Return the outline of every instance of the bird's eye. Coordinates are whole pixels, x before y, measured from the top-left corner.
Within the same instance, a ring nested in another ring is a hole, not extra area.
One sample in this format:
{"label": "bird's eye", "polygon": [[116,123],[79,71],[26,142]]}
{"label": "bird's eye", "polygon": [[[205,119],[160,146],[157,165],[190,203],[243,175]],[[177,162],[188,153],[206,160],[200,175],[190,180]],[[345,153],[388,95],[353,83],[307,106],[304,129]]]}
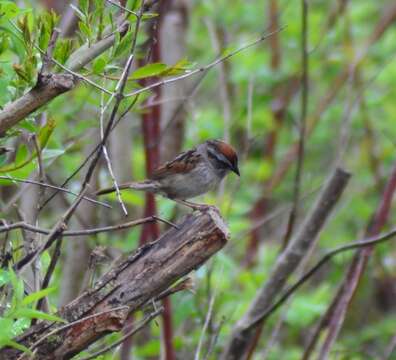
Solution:
{"label": "bird's eye", "polygon": [[208,155],[211,160],[215,161],[218,167],[222,169],[228,169],[232,168],[232,165],[228,159],[222,154],[218,152],[209,150],[208,153]]}

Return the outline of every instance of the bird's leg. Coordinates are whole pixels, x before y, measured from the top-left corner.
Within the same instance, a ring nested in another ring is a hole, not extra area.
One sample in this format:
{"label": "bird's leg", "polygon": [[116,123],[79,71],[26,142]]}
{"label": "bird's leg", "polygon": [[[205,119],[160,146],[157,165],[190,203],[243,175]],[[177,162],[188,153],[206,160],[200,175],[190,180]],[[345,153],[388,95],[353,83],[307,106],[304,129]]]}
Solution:
{"label": "bird's leg", "polygon": [[171,199],[178,203],[185,206],[189,207],[194,210],[202,211],[206,211],[212,208],[214,208],[214,206],[205,204],[199,204],[191,202],[186,200],[178,199]]}

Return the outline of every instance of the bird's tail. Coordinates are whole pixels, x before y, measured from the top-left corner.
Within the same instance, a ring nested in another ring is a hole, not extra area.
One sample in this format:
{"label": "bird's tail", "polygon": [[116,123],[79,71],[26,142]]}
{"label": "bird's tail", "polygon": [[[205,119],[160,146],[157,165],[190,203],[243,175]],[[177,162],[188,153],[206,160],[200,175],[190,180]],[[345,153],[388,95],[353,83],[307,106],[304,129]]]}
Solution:
{"label": "bird's tail", "polygon": [[[152,181],[148,180],[147,181],[137,182],[131,182],[123,184],[122,184],[118,186],[119,190],[131,189],[141,191],[150,191],[155,192],[156,190],[156,186]],[[98,190],[96,193],[98,196],[111,193],[116,191],[116,189],[113,185],[113,187],[106,188]]]}

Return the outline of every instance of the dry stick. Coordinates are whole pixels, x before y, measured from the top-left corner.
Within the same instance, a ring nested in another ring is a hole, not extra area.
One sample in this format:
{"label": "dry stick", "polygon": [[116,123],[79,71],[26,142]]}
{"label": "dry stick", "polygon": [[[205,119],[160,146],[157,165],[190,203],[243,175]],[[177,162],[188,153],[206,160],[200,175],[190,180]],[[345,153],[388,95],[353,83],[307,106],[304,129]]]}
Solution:
{"label": "dry stick", "polygon": [[43,55],[42,53],[42,67],[40,71],[41,74],[45,73],[50,71],[51,67],[51,61],[56,42],[59,36],[60,32],[60,30],[56,28],[54,28],[52,32],[50,40],[48,44],[47,49]]}
{"label": "dry stick", "polygon": [[[78,196],[78,194],[68,189],[50,184],[38,181],[36,181],[28,179],[23,179],[7,176],[0,176],[1,181],[2,180],[8,180],[12,182],[15,182],[31,184],[52,189],[70,194],[76,196]],[[85,196],[84,195],[83,199],[89,202],[100,205],[107,208],[112,208],[111,205],[105,203]],[[43,207],[41,206],[38,208],[40,209]]]}
{"label": "dry stick", "polygon": [[[103,152],[109,173],[116,191],[117,198],[126,217],[128,214],[127,210],[123,201],[122,198],[118,184],[113,171],[110,158],[108,154],[107,148],[104,144],[103,147]],[[100,109],[100,132],[101,140],[103,140],[104,132],[104,124],[103,126],[104,119],[105,109],[106,111],[104,104],[104,93],[101,94]]]}
{"label": "dry stick", "polygon": [[208,360],[210,356],[213,351],[216,344],[222,327],[226,321],[226,317],[222,317],[219,323],[215,332],[214,336],[213,336],[206,354],[204,360]]}
{"label": "dry stick", "polygon": [[294,187],[293,206],[288,221],[287,228],[283,242],[283,250],[287,246],[293,231],[298,212],[301,188],[301,180],[303,172],[305,145],[306,124],[308,101],[309,81],[308,44],[307,46],[308,28],[308,4],[307,0],[301,0],[302,6],[302,31],[301,40],[302,62],[302,69],[301,86],[302,90],[301,97],[301,111],[299,127],[299,135],[297,155],[297,162],[294,183]]}
{"label": "dry stick", "polygon": [[208,310],[203,328],[202,327],[201,333],[198,344],[195,354],[194,360],[199,360],[200,358],[200,354],[203,343],[204,337],[210,321],[212,317],[213,309],[216,297],[216,291],[211,297]]}
{"label": "dry stick", "polygon": [[183,290],[189,290],[193,292],[193,285],[194,287],[193,280],[189,277],[186,278],[182,280],[172,287],[171,287],[160,294],[153,300],[156,302],[162,300],[167,297],[177,292],[179,292]]}
{"label": "dry stick", "polygon": [[[341,329],[348,309],[368,261],[373,251],[373,247],[368,247],[357,252],[354,257],[343,282],[341,293],[333,312],[329,316],[329,329],[319,355],[319,359],[327,359],[332,346],[336,340]],[[383,193],[382,198],[370,225],[366,232],[366,237],[377,235],[382,227],[386,224],[390,212],[392,200],[396,189],[396,162],[395,162],[390,176]]]}
{"label": "dry stick", "polygon": [[[59,236],[56,241],[54,250],[52,255],[51,260],[44,277],[43,281],[41,285],[41,289],[46,289],[49,285],[50,280],[55,269],[57,262],[61,254],[61,246],[63,241],[63,237]],[[44,297],[39,299],[37,303],[36,309],[41,311],[45,300],[48,298]],[[34,261],[37,261],[38,257],[37,259]]]}
{"label": "dry stick", "polygon": [[[157,216],[152,216],[116,225],[97,228],[81,230],[77,230],[65,231],[61,235],[65,237],[78,236],[86,236],[106,232],[125,229],[148,222],[159,221],[171,226],[177,228],[177,226],[171,222]],[[20,229],[46,235],[50,234],[51,230],[41,228],[34,226],[22,221],[16,223],[0,226],[0,233],[6,232],[17,229]]]}
{"label": "dry stick", "polygon": [[125,339],[135,334],[139,331],[145,326],[153,319],[163,312],[164,309],[161,307],[147,316],[139,325],[128,332],[115,342],[114,343],[107,346],[101,350],[94,353],[89,356],[81,358],[80,360],[89,360],[97,358],[100,355],[110,350],[123,343]]}
{"label": "dry stick", "polygon": [[[34,279],[34,292],[40,291],[41,277],[41,260],[37,257],[32,265],[32,271]],[[37,155],[39,172],[39,178],[41,182],[45,182],[45,172],[42,160],[42,150],[38,141],[37,136],[34,135],[33,139]],[[39,210],[38,212],[39,205],[42,201],[45,194],[46,187],[38,187],[39,192],[37,202],[34,211],[34,223],[38,225],[38,220]],[[47,297],[43,297],[38,301],[37,309],[41,309],[42,306],[44,311],[49,311]],[[56,30],[52,35],[49,47],[48,54],[51,54],[52,49],[55,45],[56,40],[58,36],[53,34],[59,34]],[[40,242],[40,235],[36,233],[36,246],[39,246]],[[32,323],[33,325],[37,319],[33,319]],[[45,67],[45,61],[43,64],[43,70]]]}
{"label": "dry stick", "polygon": [[241,359],[246,353],[254,336],[256,328],[261,322],[256,320],[265,313],[275,297],[281,292],[285,285],[289,276],[295,271],[306,254],[307,250],[313,245],[317,238],[331,212],[335,206],[347,184],[351,174],[341,169],[336,169],[330,177],[322,192],[291,242],[277,260],[266,283],[261,287],[246,313],[235,325],[230,339],[221,356],[221,360]]}

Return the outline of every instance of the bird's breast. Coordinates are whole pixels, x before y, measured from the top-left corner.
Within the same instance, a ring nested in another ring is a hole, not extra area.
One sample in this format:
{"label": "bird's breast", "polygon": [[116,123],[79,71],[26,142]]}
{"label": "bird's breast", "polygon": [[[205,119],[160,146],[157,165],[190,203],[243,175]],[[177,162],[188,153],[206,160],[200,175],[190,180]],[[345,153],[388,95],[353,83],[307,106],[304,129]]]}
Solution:
{"label": "bird's breast", "polygon": [[217,186],[221,179],[217,174],[206,166],[199,165],[187,173],[177,173],[168,177],[162,181],[162,189],[167,196],[172,198],[187,199],[204,194]]}

